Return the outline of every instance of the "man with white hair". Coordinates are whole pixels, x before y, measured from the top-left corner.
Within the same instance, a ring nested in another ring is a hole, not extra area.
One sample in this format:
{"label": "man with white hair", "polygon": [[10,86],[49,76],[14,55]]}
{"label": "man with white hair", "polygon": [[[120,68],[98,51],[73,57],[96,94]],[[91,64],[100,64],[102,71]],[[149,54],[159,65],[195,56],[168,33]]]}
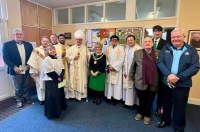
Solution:
{"label": "man with white hair", "polygon": [[187,104],[190,88],[192,85],[192,76],[194,76],[199,70],[199,56],[196,49],[193,47],[189,45],[184,42],[185,35],[183,30],[181,29],[176,29],[171,32],[171,44],[168,44],[161,50],[160,55],[158,59],[157,64],[158,67],[162,73],[163,77],[163,81],[166,85],[163,88],[163,112],[161,121],[157,123],[156,127],[161,128],[168,126],[170,126],[171,122],[171,117],[172,107],[173,105],[173,115],[172,117],[173,121],[173,125],[175,129],[176,132],[183,132],[186,125],[185,113],[185,109]]}
{"label": "man with white hair", "polygon": [[194,46],[196,48],[200,48],[200,33],[194,33],[190,42],[190,45]]}
{"label": "man with white hair", "polygon": [[18,109],[19,108],[23,107],[23,103],[24,101],[29,104],[33,103],[32,102],[32,101],[29,97],[29,66],[27,65],[27,61],[28,61],[30,56],[33,49],[32,45],[29,42],[23,41],[24,37],[24,34],[22,30],[18,28],[14,28],[16,29],[13,29],[14,40],[7,42],[4,43],[3,48],[3,57],[4,61],[8,66],[8,74],[10,74],[13,80],[15,88],[15,92],[17,104]]}
{"label": "man with white hair", "polygon": [[87,61],[90,54],[86,46],[86,45],[83,44],[83,40],[85,37],[83,31],[79,30],[74,33],[74,36],[76,40],[76,41],[74,45],[70,47],[66,55],[67,58],[69,63],[69,76],[70,80],[69,88],[67,93],[68,98],[75,98],[79,100],[80,100],[87,97]]}

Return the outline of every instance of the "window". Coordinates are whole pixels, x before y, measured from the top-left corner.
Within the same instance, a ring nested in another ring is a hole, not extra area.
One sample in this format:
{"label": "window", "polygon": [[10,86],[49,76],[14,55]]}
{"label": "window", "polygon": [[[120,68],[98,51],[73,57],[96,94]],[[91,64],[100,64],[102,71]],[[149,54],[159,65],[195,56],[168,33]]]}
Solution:
{"label": "window", "polygon": [[2,54],[2,48],[3,44],[5,41],[7,37],[7,15],[6,4],[4,0],[0,0],[0,30],[1,28],[0,33],[0,68],[5,66],[4,65]]}
{"label": "window", "polygon": [[177,0],[148,0],[148,3],[147,0],[136,0],[136,13],[135,18],[138,19],[151,19],[167,17],[172,17],[176,16],[177,4]]}
{"label": "window", "polygon": [[105,9],[106,11],[105,21],[112,21],[121,20],[125,20],[126,8],[126,2],[124,1],[120,1],[118,2],[114,2],[106,3]]}
{"label": "window", "polygon": [[86,8],[82,7],[84,6],[80,7],[71,8],[71,13],[72,23],[84,23],[84,22],[85,14],[84,16],[85,12],[84,14],[85,10],[84,9]]}
{"label": "window", "polygon": [[147,0],[149,1],[145,0],[136,0],[136,19],[146,19],[153,18],[154,4],[154,0]]}
{"label": "window", "polygon": [[176,10],[177,4],[177,0],[166,0],[168,1],[164,0],[157,0],[156,7],[156,13],[155,17],[158,18],[167,17],[171,17],[176,16]]}
{"label": "window", "polygon": [[68,20],[68,9],[59,9],[56,11],[57,15],[57,24],[68,24],[69,23]]}
{"label": "window", "polygon": [[101,3],[99,4],[87,6],[87,15],[88,13],[87,18],[87,22],[99,22],[103,21],[103,3]]}

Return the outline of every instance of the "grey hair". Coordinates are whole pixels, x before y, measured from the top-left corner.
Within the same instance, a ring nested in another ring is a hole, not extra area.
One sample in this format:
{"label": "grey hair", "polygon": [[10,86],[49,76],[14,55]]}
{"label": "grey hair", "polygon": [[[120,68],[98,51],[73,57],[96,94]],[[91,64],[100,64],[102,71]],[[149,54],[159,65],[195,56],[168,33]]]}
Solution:
{"label": "grey hair", "polygon": [[44,38],[48,39],[49,40],[50,40],[48,36],[43,36],[42,35],[41,40]]}
{"label": "grey hair", "polygon": [[182,32],[182,33],[185,38],[186,34],[185,36],[185,31],[183,29],[179,28],[175,28],[174,31],[173,29],[171,33],[176,32]]}
{"label": "grey hair", "polygon": [[13,34],[15,34],[17,32],[22,32],[23,34],[23,30],[19,28],[13,28]]}

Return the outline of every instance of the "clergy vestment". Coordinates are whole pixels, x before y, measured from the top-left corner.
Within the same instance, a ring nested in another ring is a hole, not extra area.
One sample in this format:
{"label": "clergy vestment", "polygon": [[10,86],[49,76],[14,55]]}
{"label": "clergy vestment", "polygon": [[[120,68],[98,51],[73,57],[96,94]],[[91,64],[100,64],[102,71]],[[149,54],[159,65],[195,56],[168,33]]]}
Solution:
{"label": "clergy vestment", "polygon": [[34,80],[36,85],[37,94],[39,101],[44,101],[45,97],[45,90],[43,84],[44,83],[41,79],[41,75],[42,63],[43,59],[47,56],[45,54],[45,49],[41,46],[37,47],[36,47],[31,54],[31,55],[27,63],[30,67],[30,71],[29,72],[31,76]]}
{"label": "clergy vestment", "polygon": [[[138,100],[135,89],[133,85],[133,80],[129,78],[130,68],[133,60],[134,54],[135,51],[141,49],[141,47],[137,44],[135,44],[135,45],[131,47],[127,45],[127,47],[125,49],[125,57],[123,65],[123,101],[125,101],[125,105],[131,106],[135,104],[138,104]],[[126,79],[125,77],[124,75],[126,75]]]}
{"label": "clergy vestment", "polygon": [[49,118],[57,118],[60,116],[62,107],[65,102],[65,98],[63,94],[62,96],[59,90],[58,86],[57,77],[55,81],[50,77],[49,77],[48,73],[50,73],[54,72],[59,76],[61,76],[62,70],[64,69],[64,65],[62,63],[62,59],[53,58],[49,56],[48,56],[43,60],[42,67],[42,79],[45,83],[45,116],[47,116]]}
{"label": "clergy vestment", "polygon": [[107,65],[113,65],[111,66],[115,69],[109,72],[107,75],[105,91],[105,97],[106,95],[107,99],[111,99],[111,97],[112,97],[117,100],[121,100],[122,98],[122,67],[124,59],[124,47],[123,47],[118,44],[113,48],[112,44],[111,46],[110,46],[106,49]]}
{"label": "clergy vestment", "polygon": [[[66,57],[65,56],[63,57],[62,56],[63,53],[68,51],[69,47],[68,45],[64,45],[60,43],[53,45],[55,47],[57,56],[59,58],[63,58],[63,63],[64,65],[65,70],[64,79],[66,79],[67,83],[65,87],[64,88],[65,93],[66,93],[67,93],[69,86],[69,70],[68,65],[69,65]],[[66,95],[68,94],[66,94],[64,94]]]}
{"label": "clergy vestment", "polygon": [[[78,45],[74,44],[76,45],[71,46],[68,51],[66,55],[67,58],[69,63],[69,75],[70,73],[69,79],[70,77],[69,84],[69,88],[67,93],[67,97],[70,98],[75,98],[79,100],[81,100],[81,98],[87,98],[87,74],[88,70],[87,63],[87,56],[91,56],[90,55],[89,51],[86,46],[82,44],[78,46]],[[78,60],[74,60],[75,56],[76,56],[79,55],[79,59]]]}

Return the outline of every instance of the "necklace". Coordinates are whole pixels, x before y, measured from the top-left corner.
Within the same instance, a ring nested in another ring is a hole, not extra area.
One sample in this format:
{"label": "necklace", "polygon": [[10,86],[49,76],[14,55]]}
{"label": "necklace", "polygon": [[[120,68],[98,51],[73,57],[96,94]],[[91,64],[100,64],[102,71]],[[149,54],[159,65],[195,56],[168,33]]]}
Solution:
{"label": "necklace", "polygon": [[100,60],[103,56],[103,52],[100,57],[96,58],[95,57],[94,53],[93,56],[94,61],[95,59],[94,64],[97,64],[97,60]]}

